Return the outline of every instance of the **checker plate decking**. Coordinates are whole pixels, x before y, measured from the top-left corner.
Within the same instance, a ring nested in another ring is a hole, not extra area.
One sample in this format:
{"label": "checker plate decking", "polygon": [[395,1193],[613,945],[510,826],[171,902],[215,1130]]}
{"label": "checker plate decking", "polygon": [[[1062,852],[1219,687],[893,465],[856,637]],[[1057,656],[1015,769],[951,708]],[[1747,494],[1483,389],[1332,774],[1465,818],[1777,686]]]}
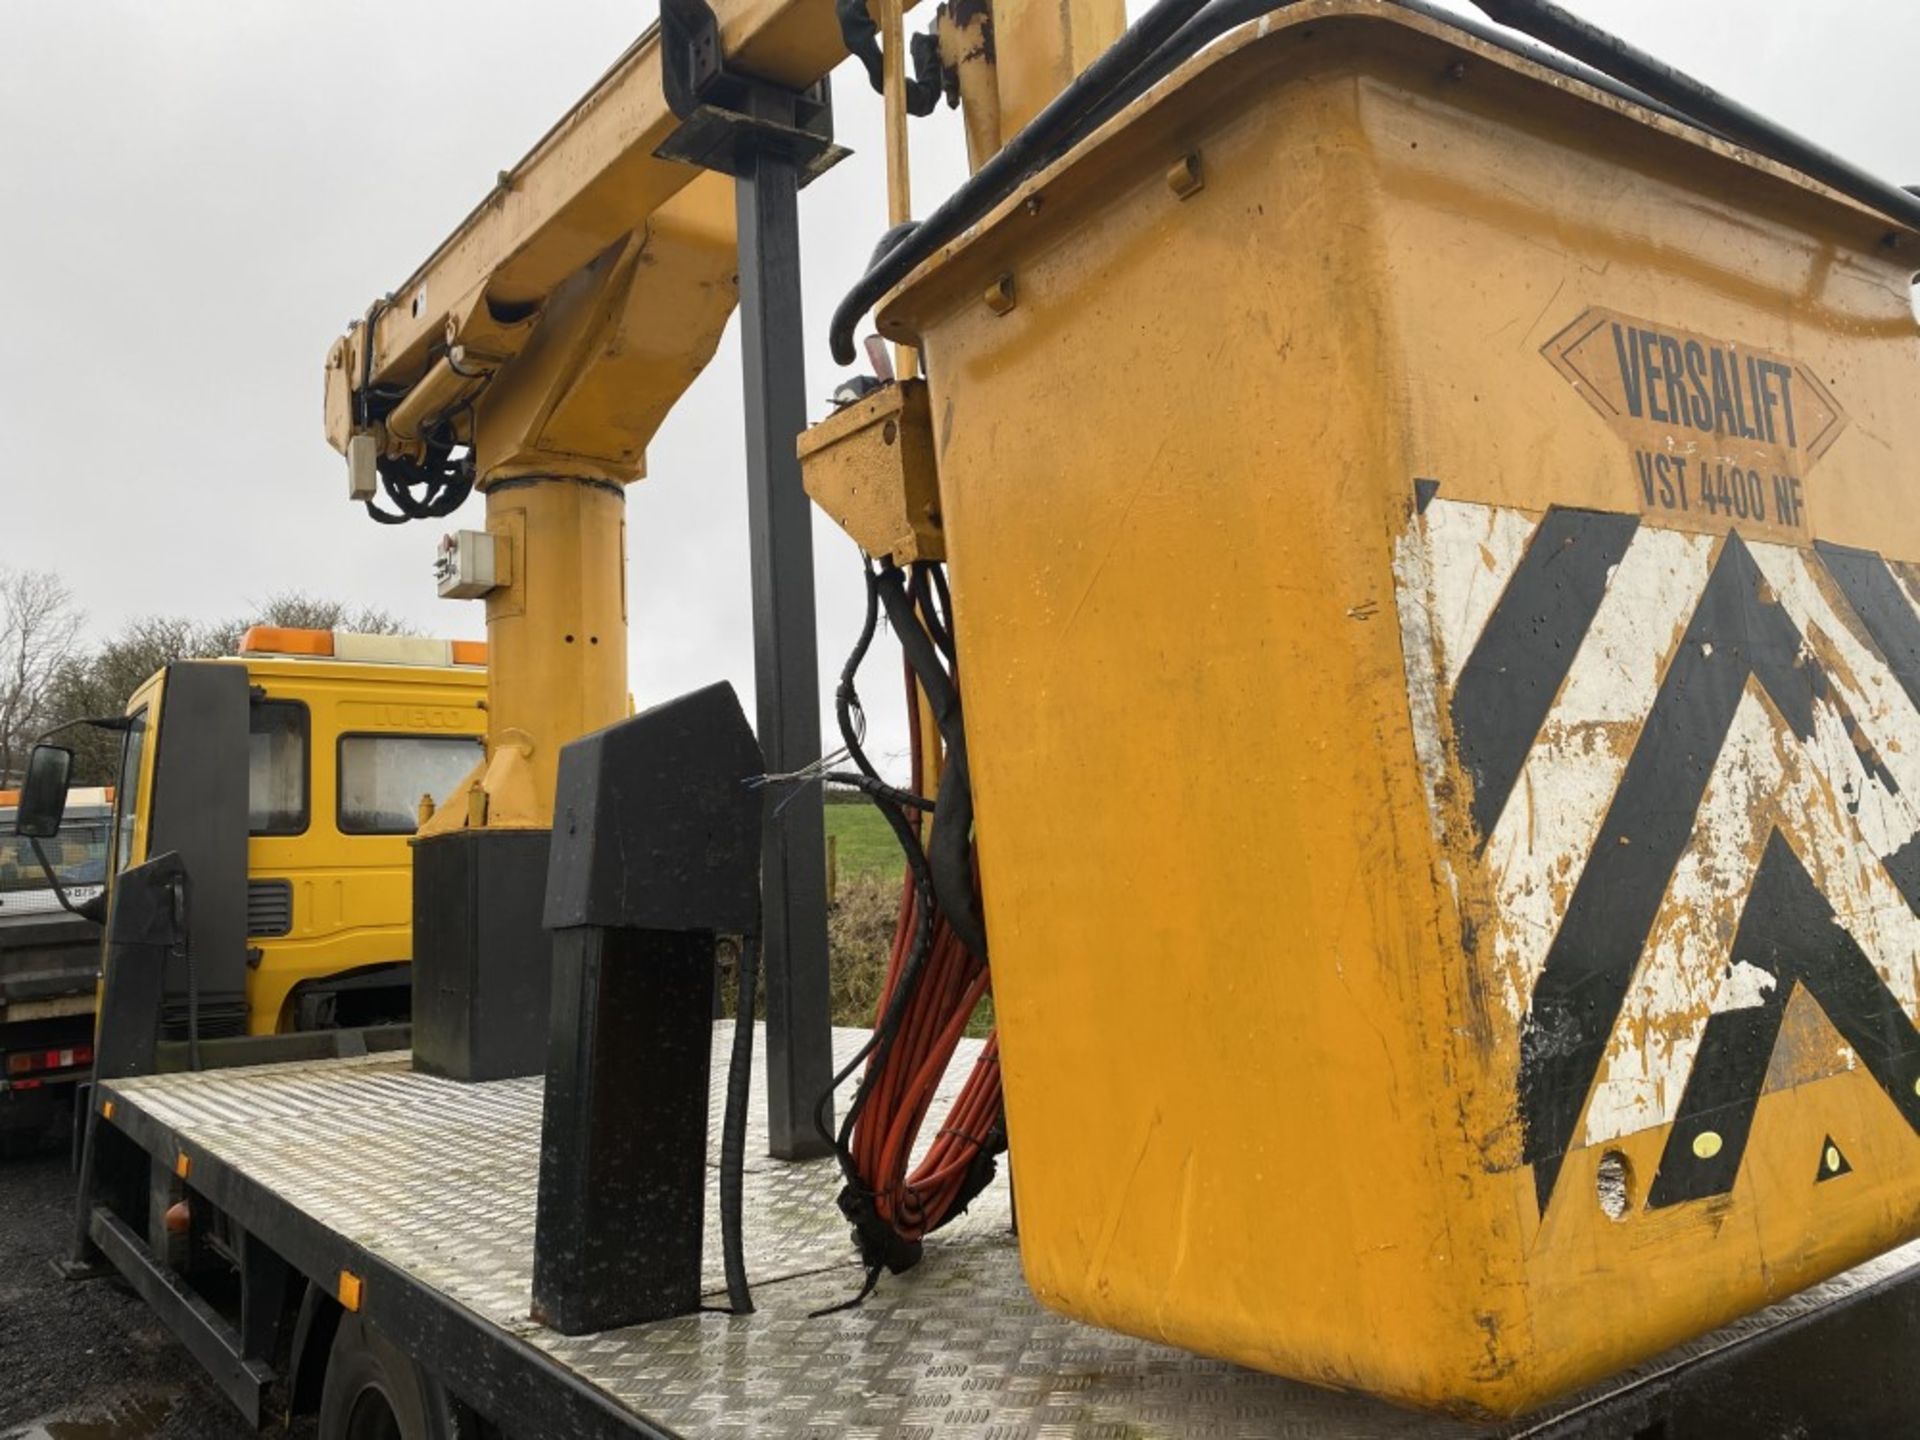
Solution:
{"label": "checker plate decking", "polygon": [[[655,1425],[690,1435],[925,1440],[959,1435],[1001,1440],[1132,1440],[1137,1437],[1273,1440],[1416,1436],[1438,1440],[1489,1432],[1303,1386],[1083,1325],[1040,1308],[1023,1284],[1003,1173],[964,1217],[930,1243],[920,1268],[885,1280],[862,1307],[815,1320],[808,1313],[852,1296],[863,1276],[834,1200],[840,1181],[832,1160],[791,1165],[765,1158],[764,1055],[757,1044],[745,1193],[747,1261],[759,1313],[743,1318],[709,1314],[586,1337],[566,1338],[528,1320],[542,1082],[538,1077],[468,1086],[411,1071],[407,1054],[121,1080],[106,1091],[413,1278],[523,1339]],[[1605,1389],[1663,1372],[1920,1262],[1916,1243],[1658,1359]],[[720,1094],[732,1027],[716,1026],[709,1162],[718,1150]],[[709,1193],[706,1283],[724,1299],[714,1195]],[[963,1079],[978,1042],[965,1042],[934,1114]],[[864,1032],[835,1031],[838,1060],[852,1056]],[[1604,1390],[1553,1407],[1564,1414]],[[1525,1435],[1545,1414],[1502,1433]]]}

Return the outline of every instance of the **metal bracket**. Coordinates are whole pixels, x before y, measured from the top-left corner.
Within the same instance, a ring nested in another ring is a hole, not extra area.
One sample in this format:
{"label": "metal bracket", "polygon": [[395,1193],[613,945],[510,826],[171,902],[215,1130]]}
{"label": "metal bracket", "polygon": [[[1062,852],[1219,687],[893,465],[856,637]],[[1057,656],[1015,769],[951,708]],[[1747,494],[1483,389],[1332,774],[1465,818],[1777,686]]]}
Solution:
{"label": "metal bracket", "polygon": [[670,110],[683,122],[654,153],[657,157],[696,165],[740,177],[755,155],[769,155],[795,166],[802,187],[851,153],[833,142],[831,86],[827,76],[800,92],[730,69],[723,51],[717,18],[707,0],[662,0],[660,18],[663,87]]}
{"label": "metal bracket", "polygon": [[679,697],[565,745],[560,756],[544,917],[552,939],[552,995],[533,1251],[532,1317],[567,1336],[585,1335],[697,1312],[701,1304],[716,933],[758,934],[762,797],[746,783],[766,770],[764,758],[731,686],[722,683]]}

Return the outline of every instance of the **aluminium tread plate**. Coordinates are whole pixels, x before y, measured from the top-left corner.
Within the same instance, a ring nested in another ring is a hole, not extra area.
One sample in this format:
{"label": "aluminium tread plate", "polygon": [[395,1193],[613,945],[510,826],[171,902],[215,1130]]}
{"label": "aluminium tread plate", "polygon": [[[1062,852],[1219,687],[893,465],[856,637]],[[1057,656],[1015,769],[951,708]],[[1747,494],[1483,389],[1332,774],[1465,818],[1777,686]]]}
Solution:
{"label": "aluminium tread plate", "polygon": [[[582,1337],[566,1338],[528,1320],[542,1083],[539,1077],[467,1085],[411,1071],[406,1053],[112,1081],[107,1092],[410,1277],[526,1342],[652,1424],[689,1436],[771,1435],[896,1440],[976,1435],[992,1440],[1077,1440],[1415,1437],[1431,1440],[1495,1433],[1518,1436],[1636,1381],[1652,1378],[1920,1263],[1920,1243],[1888,1254],[1501,1432],[1413,1414],[1352,1394],[1319,1390],[1081,1324],[1041,1308],[1022,1281],[1004,1171],[962,1219],[934,1238],[917,1270],[884,1280],[864,1305],[817,1319],[811,1313],[851,1297],[863,1277],[834,1199],[840,1183],[832,1160],[788,1164],[765,1158],[764,1054],[757,1035],[745,1195],[747,1263],[759,1312],[749,1318],[709,1314]],[[720,1096],[732,1027],[716,1024],[709,1162],[717,1152]],[[710,1190],[705,1284],[723,1302],[715,1194]],[[934,1114],[963,1080],[979,1042],[963,1042]],[[865,1033],[835,1031],[837,1064],[853,1055]]]}

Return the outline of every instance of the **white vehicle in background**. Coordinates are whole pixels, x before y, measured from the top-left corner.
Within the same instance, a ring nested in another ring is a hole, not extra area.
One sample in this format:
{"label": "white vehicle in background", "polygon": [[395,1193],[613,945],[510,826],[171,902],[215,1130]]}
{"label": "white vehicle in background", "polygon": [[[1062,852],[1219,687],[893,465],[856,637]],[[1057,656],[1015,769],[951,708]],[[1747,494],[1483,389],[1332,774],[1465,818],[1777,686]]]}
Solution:
{"label": "white vehicle in background", "polygon": [[[104,892],[112,817],[112,790],[108,788],[76,789],[56,839],[41,845],[73,904],[80,904]],[[55,913],[64,910],[32,849],[30,841],[13,833],[15,791],[0,791],[0,922],[22,915]]]}

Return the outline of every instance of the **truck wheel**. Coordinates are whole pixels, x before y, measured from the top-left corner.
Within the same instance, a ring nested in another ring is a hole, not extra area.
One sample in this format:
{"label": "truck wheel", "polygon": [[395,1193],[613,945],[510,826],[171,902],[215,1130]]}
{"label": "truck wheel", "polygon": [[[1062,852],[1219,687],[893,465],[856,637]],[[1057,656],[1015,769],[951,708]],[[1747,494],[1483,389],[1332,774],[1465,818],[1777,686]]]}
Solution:
{"label": "truck wheel", "polygon": [[324,1380],[318,1418],[318,1440],[457,1440],[452,1403],[441,1385],[357,1315],[344,1314],[336,1331]]}

